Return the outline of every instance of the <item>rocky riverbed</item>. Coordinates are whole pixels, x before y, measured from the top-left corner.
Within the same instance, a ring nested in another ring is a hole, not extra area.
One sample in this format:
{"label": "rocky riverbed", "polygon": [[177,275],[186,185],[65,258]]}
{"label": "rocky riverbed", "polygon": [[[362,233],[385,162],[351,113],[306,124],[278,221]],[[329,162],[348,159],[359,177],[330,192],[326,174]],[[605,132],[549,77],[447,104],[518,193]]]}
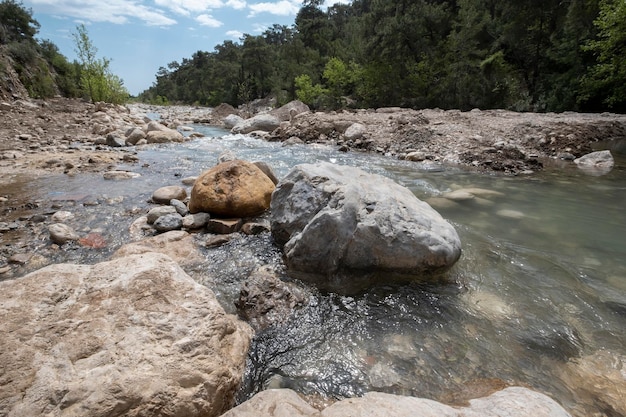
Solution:
{"label": "rocky riverbed", "polygon": [[[33,404],[12,409],[15,416],[22,410],[90,410],[91,415],[115,415],[132,411],[137,415],[159,415],[159,408],[168,402],[173,409],[193,415],[216,415],[228,409],[243,367],[242,354],[250,340],[250,329],[219,309],[210,291],[197,296],[202,302],[179,292],[178,287],[197,289],[192,280],[167,258],[154,257],[150,252],[165,252],[185,269],[185,262],[194,262],[196,241],[187,232],[170,232],[125,248],[112,255],[117,261],[89,266],[53,266],[42,269],[64,243],[46,232],[51,220],[61,225],[68,216],[80,215],[81,210],[97,215],[99,201],[75,199],[70,212],[54,201],[33,201],[7,189],[4,184],[27,186],[30,180],[58,174],[72,178],[96,174],[118,180],[136,175],[132,168],[145,165],[136,152],[154,144],[184,141],[196,135],[191,124],[201,122],[230,127],[224,118],[237,112],[225,105],[213,110],[180,106],[167,107],[95,105],[76,100],[57,99],[46,101],[19,100],[0,104],[0,278],[10,298],[0,300],[0,309],[14,318],[6,324],[14,346],[3,345],[2,351],[13,364],[1,383],[3,392],[12,386],[16,391],[0,395],[0,407],[6,407],[26,392]],[[319,113],[297,107],[262,116],[257,124],[235,120],[232,128],[275,141],[329,145],[345,152],[376,153],[392,158],[412,161],[424,170],[450,165],[509,175],[531,175],[553,161],[566,164],[592,151],[596,142],[626,137],[626,116],[610,114],[524,114],[502,111],[460,111],[388,109]],[[576,359],[563,371],[574,387],[605,404],[606,416],[621,412],[619,399],[624,393],[623,373],[610,362],[625,363],[620,355],[603,354],[590,357],[611,369],[611,388],[599,393],[598,384],[580,385],[597,368],[587,357]],[[536,415],[534,410],[552,408],[561,415],[568,415],[555,403],[530,391],[504,391],[480,404],[458,412],[441,406],[444,412],[478,414],[496,404],[517,416]],[[181,353],[195,358],[205,340],[215,340],[210,332],[216,332],[220,342],[204,350],[224,350],[233,363],[214,364],[202,362],[199,373],[184,372],[167,381],[156,373],[164,356],[171,368]],[[96,248],[108,245],[97,230],[83,230],[78,237],[81,245]],[[191,329],[185,321],[211,316],[220,317],[220,325],[209,329]],[[266,408],[265,415],[274,415],[275,397],[231,413],[235,416]],[[23,318],[16,299],[33,304],[33,315],[22,332],[17,325]],[[342,415],[337,409],[371,408],[367,397],[364,403],[348,401],[321,415]],[[109,328],[108,315],[120,313],[131,318],[124,327]],[[80,370],[107,378],[106,390],[99,390],[99,379],[84,380]],[[35,327],[43,323],[42,318],[51,321],[49,343]],[[222,390],[231,397],[218,403],[206,402],[206,397]],[[371,395],[372,403],[384,408],[400,400],[392,396],[384,401]],[[135,327],[142,329],[140,341],[132,342],[124,332]],[[150,356],[136,350],[134,346],[148,341],[154,345]],[[318,415],[318,411],[292,400],[302,415]],[[146,388],[136,393],[133,381],[145,371],[153,376],[139,379]],[[70,381],[69,387],[51,384],[57,374]],[[71,277],[77,284],[68,292],[60,275]],[[402,415],[415,406],[410,400],[393,415]],[[115,338],[90,338],[104,328]],[[458,402],[492,393],[484,389],[476,395],[460,396]],[[132,234],[150,226],[134,224],[137,228],[128,232],[128,241],[136,240]],[[14,357],[10,356],[27,339],[29,348]],[[130,216],[138,217],[144,208],[125,208]],[[112,360],[112,356],[124,357],[136,367],[128,370],[127,363]],[[43,354],[51,356],[43,367],[34,360]],[[73,339],[71,333],[86,328],[85,338]],[[122,273],[128,265],[136,265],[136,276]],[[15,285],[13,279],[35,270],[28,278]],[[520,401],[528,406],[512,411],[511,404]],[[74,340],[81,340],[80,346],[63,351]],[[151,122],[150,114],[158,114],[162,124]],[[286,304],[297,305],[303,297],[293,297]],[[578,416],[589,410],[572,407]],[[277,398],[292,397],[290,392],[277,394]],[[209,300],[211,312],[200,307]],[[119,282],[107,272],[116,271]],[[125,384],[112,383],[121,376]],[[20,373],[27,376],[15,385]],[[163,312],[173,319],[163,321]],[[148,286],[147,279],[159,282]],[[236,345],[240,351],[228,353]],[[268,286],[277,289],[280,282]]]}

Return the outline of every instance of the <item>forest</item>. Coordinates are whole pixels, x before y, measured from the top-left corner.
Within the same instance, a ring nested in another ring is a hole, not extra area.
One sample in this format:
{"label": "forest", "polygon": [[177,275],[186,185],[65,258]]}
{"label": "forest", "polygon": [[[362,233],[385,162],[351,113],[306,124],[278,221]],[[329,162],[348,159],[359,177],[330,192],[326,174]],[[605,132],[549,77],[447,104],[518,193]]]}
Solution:
{"label": "forest", "polygon": [[416,108],[473,109],[501,108],[519,111],[603,111],[624,112],[626,108],[626,0],[358,0],[325,8],[322,0],[304,0],[292,26],[274,25],[260,35],[245,35],[237,42],[226,40],[209,51],[198,51],[181,62],[172,62],[159,69],[154,85],[142,93],[139,98],[152,103],[183,103],[213,106],[223,102],[238,105],[259,98],[273,97],[281,104],[297,98],[316,109],[359,108],[398,106]]}

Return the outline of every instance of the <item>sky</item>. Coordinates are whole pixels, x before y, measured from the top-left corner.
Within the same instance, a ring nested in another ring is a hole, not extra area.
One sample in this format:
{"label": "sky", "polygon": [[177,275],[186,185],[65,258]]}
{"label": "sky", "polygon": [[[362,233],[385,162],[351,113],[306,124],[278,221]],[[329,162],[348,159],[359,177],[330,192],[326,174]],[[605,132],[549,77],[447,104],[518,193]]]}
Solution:
{"label": "sky", "polygon": [[[158,69],[174,61],[181,62],[183,58],[190,58],[197,51],[213,51],[215,46],[227,40],[238,42],[244,34],[259,35],[274,24],[292,26],[302,4],[302,0],[22,0],[23,7],[33,11],[33,17],[41,26],[36,38],[52,41],[70,61],[76,60],[75,45],[72,35],[79,24],[84,24],[92,43],[97,49],[97,58],[111,59],[110,70],[123,79],[125,86],[133,96],[148,88],[155,82]],[[348,4],[351,0],[327,0],[327,5],[338,3]]]}

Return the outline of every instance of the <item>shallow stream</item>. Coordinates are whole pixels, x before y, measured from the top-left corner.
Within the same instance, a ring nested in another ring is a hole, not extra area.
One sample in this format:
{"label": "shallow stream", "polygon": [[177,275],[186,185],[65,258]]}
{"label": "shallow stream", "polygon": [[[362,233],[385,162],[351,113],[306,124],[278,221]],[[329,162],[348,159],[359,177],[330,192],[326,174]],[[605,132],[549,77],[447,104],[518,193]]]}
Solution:
{"label": "shallow stream", "polygon": [[[348,296],[310,290],[310,302],[283,326],[270,328],[256,336],[249,356],[248,369],[240,401],[267,387],[288,387],[321,400],[354,396],[373,390],[458,402],[474,393],[508,384],[524,384],[549,395],[571,410],[581,401],[571,384],[563,381],[562,370],[567,361],[602,349],[626,356],[626,156],[615,146],[616,166],[607,176],[590,176],[570,165],[528,176],[508,177],[480,174],[448,167],[400,161],[376,155],[339,152],[327,146],[286,146],[196,125],[207,137],[185,143],[138,149],[139,164],[120,167],[141,173],[141,178],[124,181],[105,181],[100,175],[52,176],[34,181],[13,178],[3,193],[40,202],[39,207],[73,211],[77,230],[102,232],[110,243],[106,249],[97,250],[74,247],[50,253],[47,240],[40,243],[41,251],[56,262],[99,262],[128,240],[128,225],[147,210],[151,193],[160,186],[178,184],[183,177],[194,176],[214,164],[221,153],[229,149],[242,159],[266,161],[280,178],[298,163],[324,161],[356,166],[391,178],[411,189],[423,201],[462,187],[488,189],[502,194],[460,202],[436,209],[456,227],[463,243],[463,256],[448,274],[448,284],[380,285],[365,292]],[[273,246],[270,235],[238,238],[219,248],[204,250],[208,262],[188,272],[196,279],[214,290],[227,311],[234,312],[233,303],[242,281],[259,265],[281,266],[280,251]]]}

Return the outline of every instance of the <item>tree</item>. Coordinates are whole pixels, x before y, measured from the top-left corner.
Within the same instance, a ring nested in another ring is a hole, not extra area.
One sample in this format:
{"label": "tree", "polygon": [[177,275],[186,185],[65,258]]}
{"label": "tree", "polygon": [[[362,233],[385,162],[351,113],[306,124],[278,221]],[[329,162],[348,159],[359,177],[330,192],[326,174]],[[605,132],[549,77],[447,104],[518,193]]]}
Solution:
{"label": "tree", "polygon": [[599,31],[598,38],[590,41],[583,48],[594,53],[597,60],[596,65],[590,67],[583,81],[584,92],[579,99],[583,102],[601,101],[610,108],[621,111],[626,110],[626,0],[603,0],[601,4],[600,14],[594,22]]}
{"label": "tree", "polygon": [[27,40],[32,41],[40,28],[40,24],[32,17],[32,10],[24,8],[21,2],[19,3],[13,0],[5,0],[0,3],[0,44],[7,44],[11,42],[16,42]]}
{"label": "tree", "polygon": [[123,81],[117,76],[112,73],[109,68],[110,60],[105,58],[97,59],[97,49],[89,38],[87,28],[82,24],[76,27],[76,32],[72,34],[74,38],[76,50],[81,66],[81,86],[84,90],[92,102],[102,101],[120,104],[128,98],[129,94],[123,85]]}

